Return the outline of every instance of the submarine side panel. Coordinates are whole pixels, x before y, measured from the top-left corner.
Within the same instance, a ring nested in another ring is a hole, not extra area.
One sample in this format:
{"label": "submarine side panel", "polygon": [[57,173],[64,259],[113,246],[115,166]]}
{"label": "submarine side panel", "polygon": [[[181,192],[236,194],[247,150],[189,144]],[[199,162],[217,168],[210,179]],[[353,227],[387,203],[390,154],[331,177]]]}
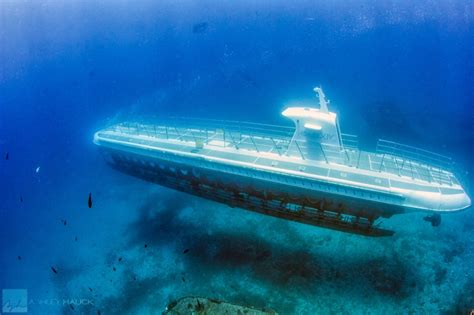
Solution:
{"label": "submarine side panel", "polygon": [[[130,152],[129,147],[126,151],[105,147],[101,147],[109,164],[121,171],[140,178],[160,184],[159,179],[160,175],[167,174],[191,183],[210,186],[214,184],[264,199],[281,201],[282,203],[295,204],[366,218],[389,217],[395,214],[399,214],[405,211],[403,207],[382,202],[387,196],[350,187],[342,187],[334,184],[318,182],[310,179],[300,179],[264,171],[233,166],[222,165],[212,162],[177,156],[165,153],[149,155],[144,155],[139,152]],[[298,182],[306,182],[307,188],[297,186]],[[374,199],[382,199],[379,201],[361,199],[361,196]],[[217,169],[205,168],[209,165]]]}

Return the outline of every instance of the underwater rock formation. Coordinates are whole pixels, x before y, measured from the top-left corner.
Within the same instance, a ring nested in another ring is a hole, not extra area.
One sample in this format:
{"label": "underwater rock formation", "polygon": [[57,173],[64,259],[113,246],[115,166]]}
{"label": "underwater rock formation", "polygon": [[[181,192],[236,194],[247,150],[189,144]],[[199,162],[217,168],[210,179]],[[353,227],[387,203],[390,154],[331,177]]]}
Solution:
{"label": "underwater rock formation", "polygon": [[266,315],[277,315],[276,311],[264,309],[258,309],[251,307],[227,303],[219,300],[201,297],[184,297],[176,301],[171,302],[166,308],[166,310],[162,313],[172,315],[178,314],[182,315],[189,314],[243,314]]}

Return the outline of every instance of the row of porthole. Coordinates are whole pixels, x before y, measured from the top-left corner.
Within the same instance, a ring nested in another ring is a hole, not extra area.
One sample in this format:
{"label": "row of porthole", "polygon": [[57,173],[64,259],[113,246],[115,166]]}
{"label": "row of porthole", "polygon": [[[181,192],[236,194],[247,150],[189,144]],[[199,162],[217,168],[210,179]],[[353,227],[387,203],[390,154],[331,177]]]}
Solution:
{"label": "row of porthole", "polygon": [[[314,189],[317,189],[322,191],[342,193],[346,195],[350,195],[357,196],[364,198],[375,199],[382,201],[387,201],[387,199],[382,197],[378,194],[366,193],[351,189],[344,188],[340,188],[336,186],[334,190],[329,185],[325,185],[309,183],[309,186]],[[249,171],[247,174],[240,169],[236,167],[225,167],[224,170],[241,175],[264,179],[269,179],[274,181],[283,182],[287,184],[293,184],[304,187],[309,187],[304,181],[293,179],[289,179],[285,177],[280,178],[279,180],[278,176],[273,177],[272,175],[263,174],[259,176],[257,172],[253,173]],[[203,163],[199,163],[199,167],[205,168],[207,166]],[[212,166],[208,168],[216,170],[222,170],[222,168],[212,167]]]}
{"label": "row of porthole", "polygon": [[[167,166],[161,163],[156,163],[152,161],[147,162],[147,161],[142,159],[138,159],[135,157],[131,157],[127,155],[121,155],[120,154],[119,159],[137,164],[141,164],[143,166],[149,166],[153,168],[159,167],[158,168],[162,170],[163,170],[167,169],[174,173],[178,170],[176,168],[171,166]],[[186,175],[188,174],[188,170],[184,169],[179,169],[179,171],[182,175]]]}
{"label": "row of porthole", "polygon": [[[358,196],[363,198],[376,199],[382,201],[387,201],[387,199],[382,197],[378,194],[367,193],[345,188],[340,188],[336,186],[334,190],[329,185],[325,185],[310,183],[307,184],[303,181],[295,179],[291,179],[263,173],[259,176],[258,172],[244,171],[243,169],[236,167],[228,167],[228,166],[221,168],[216,167],[209,163],[198,162],[196,167],[212,169],[219,171],[225,170],[225,171],[236,174],[250,177],[270,180],[288,184],[294,184],[303,187],[308,187],[322,191],[330,192],[343,193],[346,195]],[[163,170],[167,167],[160,163],[151,162],[147,163],[145,160],[139,159],[125,155],[120,158],[137,163],[141,163],[144,167],[148,165],[154,168],[157,166]],[[200,173],[193,168],[193,175],[199,178]],[[182,169],[180,169],[181,174],[187,175],[189,171]],[[176,168],[172,167],[167,168],[172,172],[176,172]],[[179,162],[186,162],[179,159],[175,159]]]}

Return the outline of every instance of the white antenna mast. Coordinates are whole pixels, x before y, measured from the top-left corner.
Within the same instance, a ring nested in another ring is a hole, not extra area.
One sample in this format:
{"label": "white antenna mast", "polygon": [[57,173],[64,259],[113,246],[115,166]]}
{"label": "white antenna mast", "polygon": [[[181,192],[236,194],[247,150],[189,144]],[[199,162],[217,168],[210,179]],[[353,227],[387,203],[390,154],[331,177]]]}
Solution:
{"label": "white antenna mast", "polygon": [[320,111],[325,113],[329,113],[328,106],[327,107],[328,102],[325,97],[324,93],[321,87],[316,87],[312,90],[317,93],[319,97]]}

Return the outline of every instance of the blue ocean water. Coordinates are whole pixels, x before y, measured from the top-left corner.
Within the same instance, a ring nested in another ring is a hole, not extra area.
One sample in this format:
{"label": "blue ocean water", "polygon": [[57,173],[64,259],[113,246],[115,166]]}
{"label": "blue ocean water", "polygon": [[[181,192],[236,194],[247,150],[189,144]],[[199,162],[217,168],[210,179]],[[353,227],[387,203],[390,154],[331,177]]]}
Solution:
{"label": "blue ocean water", "polygon": [[[474,109],[474,9],[471,1],[379,1],[277,1],[273,2],[231,1],[85,2],[77,1],[1,1],[0,6],[0,154],[1,197],[0,208],[0,289],[27,289],[30,314],[137,314],[159,314],[170,301],[186,295],[206,296],[241,304],[272,308],[281,314],[394,313],[462,314],[474,308],[474,255],[472,210],[443,216],[443,224],[435,229],[422,220],[423,214],[410,214],[392,218],[386,223],[398,231],[392,238],[374,239],[298,224],[235,209],[179,193],[120,174],[108,167],[92,142],[94,132],[111,122],[138,115],[187,116],[287,124],[280,111],[296,101],[314,101],[313,86],[322,86],[340,120],[341,131],[360,135],[362,145],[372,149],[378,137],[418,146],[454,157],[469,193],[473,197]],[[87,208],[88,193],[93,195],[93,208]]]}

